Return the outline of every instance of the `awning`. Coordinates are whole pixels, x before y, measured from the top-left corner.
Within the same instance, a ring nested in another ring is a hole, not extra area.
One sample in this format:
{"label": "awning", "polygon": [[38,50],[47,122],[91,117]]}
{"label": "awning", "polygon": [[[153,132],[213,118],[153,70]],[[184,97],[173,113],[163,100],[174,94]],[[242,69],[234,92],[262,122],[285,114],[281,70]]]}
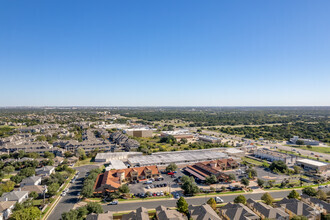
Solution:
{"label": "awning", "polygon": [[186,168],[185,171],[187,171],[187,172],[201,180],[205,180],[205,177],[201,175],[189,168]]}

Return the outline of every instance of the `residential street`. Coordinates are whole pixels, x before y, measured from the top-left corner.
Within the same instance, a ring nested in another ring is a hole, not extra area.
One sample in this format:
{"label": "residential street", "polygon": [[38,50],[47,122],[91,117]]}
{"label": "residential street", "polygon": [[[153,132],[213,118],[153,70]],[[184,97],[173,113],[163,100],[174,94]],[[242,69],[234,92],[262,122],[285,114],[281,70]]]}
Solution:
{"label": "residential street", "polygon": [[[141,202],[142,201],[136,202],[126,202],[120,203],[120,201],[118,205],[103,205],[104,212],[109,211],[118,212],[135,210],[136,209],[142,206],[148,209],[155,209],[157,206],[162,205],[168,207],[175,207],[176,205],[176,199],[170,199],[166,200],[148,200]],[[214,197],[216,196],[214,194],[213,196],[185,198],[189,204],[194,205],[200,205],[206,202],[209,198]],[[289,191],[279,191],[273,192],[269,191],[270,194],[276,199],[280,199],[285,197],[291,192]],[[220,195],[220,196],[224,201],[225,202],[233,202],[234,198],[235,198],[240,194],[236,194],[234,195]],[[248,199],[249,198],[255,199],[259,201],[263,193],[252,193],[251,194],[247,194],[243,195]],[[297,190],[297,192],[301,193],[301,190]]]}
{"label": "residential street", "polygon": [[68,192],[66,196],[62,197],[57,205],[47,219],[52,220],[58,220],[61,218],[61,214],[64,212],[68,212],[69,210],[73,209],[74,205],[78,202],[78,198],[77,193],[81,191],[84,178],[86,176],[87,172],[93,169],[98,167],[99,166],[91,165],[85,165],[87,166],[83,166],[75,168],[76,170],[80,172],[77,179],[75,183],[71,184]]}

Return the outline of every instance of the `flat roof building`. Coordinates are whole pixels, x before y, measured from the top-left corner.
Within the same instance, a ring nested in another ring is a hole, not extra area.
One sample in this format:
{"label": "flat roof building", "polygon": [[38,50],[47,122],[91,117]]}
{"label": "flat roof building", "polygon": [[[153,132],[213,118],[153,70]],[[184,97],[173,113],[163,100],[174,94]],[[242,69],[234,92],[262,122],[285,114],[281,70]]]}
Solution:
{"label": "flat roof building", "polygon": [[300,159],[296,161],[296,164],[304,169],[309,171],[324,172],[328,170],[329,164],[318,161],[307,159]]}
{"label": "flat roof building", "polygon": [[168,131],[163,131],[161,134],[162,137],[171,136],[172,136],[178,140],[185,139],[183,138],[188,139],[192,139],[194,138],[194,134],[189,131],[190,130],[184,129],[180,129],[182,130]]}
{"label": "flat roof building", "polygon": [[181,151],[167,152],[163,152],[153,153],[152,155],[148,155],[134,156],[128,158],[128,163],[132,166],[138,166],[159,165],[167,165],[171,163],[182,164],[194,163],[203,161],[220,159],[227,158],[227,155],[218,151],[212,150],[191,150],[189,151]]}
{"label": "flat roof building", "polygon": [[109,162],[113,160],[122,160],[126,161],[130,155],[131,156],[142,155],[142,152],[111,152],[107,153],[98,153],[95,158],[95,162]]}
{"label": "flat roof building", "polygon": [[297,158],[297,156],[279,152],[278,151],[274,151],[264,148],[262,149],[258,149],[254,151],[254,156],[261,159],[265,159],[269,161],[274,161],[279,160],[284,162],[287,164],[293,164],[296,162]]}
{"label": "flat roof building", "polygon": [[148,127],[142,127],[138,128],[133,128],[125,129],[124,132],[125,133],[129,136],[138,137],[152,137],[153,135],[153,131],[154,133],[155,129],[152,129]]}
{"label": "flat roof building", "polygon": [[212,143],[221,143],[221,140],[223,139],[219,138],[205,135],[199,135],[198,138],[199,140]]}

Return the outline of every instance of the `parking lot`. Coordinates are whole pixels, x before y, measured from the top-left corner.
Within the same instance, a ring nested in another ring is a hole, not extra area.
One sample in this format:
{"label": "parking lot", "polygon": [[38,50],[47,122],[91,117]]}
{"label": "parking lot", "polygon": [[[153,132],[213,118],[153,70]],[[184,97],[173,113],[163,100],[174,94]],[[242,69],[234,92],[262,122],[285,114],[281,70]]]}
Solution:
{"label": "parking lot", "polygon": [[179,169],[173,176],[162,173],[160,177],[161,178],[153,178],[147,180],[152,181],[152,183],[147,183],[147,181],[145,181],[137,183],[129,183],[130,193],[137,195],[142,194],[149,192],[152,194],[159,194],[159,196],[163,193],[168,192],[170,193],[182,190],[176,180],[180,176],[184,175]]}

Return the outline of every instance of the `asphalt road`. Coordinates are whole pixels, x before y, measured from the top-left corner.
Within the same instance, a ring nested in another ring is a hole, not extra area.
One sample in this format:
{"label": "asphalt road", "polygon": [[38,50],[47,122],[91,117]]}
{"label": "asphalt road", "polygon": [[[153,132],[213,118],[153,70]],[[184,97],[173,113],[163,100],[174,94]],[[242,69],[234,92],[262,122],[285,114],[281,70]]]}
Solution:
{"label": "asphalt road", "polygon": [[[148,200],[140,202],[126,202],[120,203],[120,201],[118,205],[103,205],[104,212],[109,211],[118,212],[135,210],[136,209],[142,206],[148,209],[155,209],[157,206],[162,205],[166,207],[175,207],[176,205],[177,200],[175,199],[169,199],[167,200]],[[192,205],[200,205],[206,202],[210,198],[216,196],[212,195],[214,196],[193,197],[189,198],[189,197],[186,198],[187,202]],[[280,199],[285,197],[291,192],[289,191],[277,191],[275,192],[268,192],[276,199]],[[223,195],[219,196],[227,203],[228,202],[233,202],[233,200],[240,194],[237,194],[233,195]],[[257,200],[260,200],[261,196],[265,193],[252,193],[250,194],[246,194],[244,195],[247,199],[250,198]],[[297,190],[297,192],[301,193],[301,190]]]}
{"label": "asphalt road", "polygon": [[78,198],[77,193],[81,191],[83,184],[84,177],[87,175],[87,172],[93,169],[98,167],[99,166],[91,165],[85,165],[87,166],[83,166],[75,168],[76,170],[80,172],[77,179],[74,184],[71,184],[68,192],[66,196],[62,197],[57,205],[47,219],[50,220],[57,220],[61,219],[61,214],[69,211],[74,208],[74,204],[78,202]]}

